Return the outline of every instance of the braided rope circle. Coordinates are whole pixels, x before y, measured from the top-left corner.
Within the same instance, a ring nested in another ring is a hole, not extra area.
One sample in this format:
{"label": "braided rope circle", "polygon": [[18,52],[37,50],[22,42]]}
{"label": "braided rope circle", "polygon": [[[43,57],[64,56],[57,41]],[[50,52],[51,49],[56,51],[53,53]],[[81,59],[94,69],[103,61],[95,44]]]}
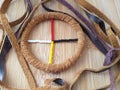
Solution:
{"label": "braided rope circle", "polygon": [[[50,72],[55,73],[60,72],[67,69],[75,63],[79,58],[83,50],[84,46],[85,36],[81,28],[77,22],[69,16],[64,14],[52,12],[47,12],[49,13],[45,13],[35,17],[30,21],[25,29],[25,31],[23,33],[21,41],[21,50],[23,54],[23,55],[27,61],[28,63],[32,65],[38,69],[48,72]],[[63,21],[69,24],[72,28],[74,30],[77,32],[77,39],[78,37],[77,47],[74,54],[69,58],[67,59],[63,62],[59,64],[47,64],[43,63],[37,58],[33,55],[31,51],[30,51],[28,46],[29,46],[27,41],[29,37],[29,35],[33,28],[40,23],[47,20],[51,20],[49,19],[59,20]]]}

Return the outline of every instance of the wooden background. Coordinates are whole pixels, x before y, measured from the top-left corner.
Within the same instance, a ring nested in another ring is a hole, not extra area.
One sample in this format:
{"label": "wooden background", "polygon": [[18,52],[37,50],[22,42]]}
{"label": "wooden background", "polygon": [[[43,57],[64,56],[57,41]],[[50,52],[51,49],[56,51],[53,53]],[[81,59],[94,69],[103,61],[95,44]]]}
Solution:
{"label": "wooden background", "polygon": [[[70,82],[70,81],[74,75],[78,70],[86,67],[95,68],[101,67],[103,64],[104,59],[104,55],[101,54],[90,41],[86,36],[86,38],[85,47],[81,56],[77,63],[69,69],[65,71],[58,74],[46,73],[37,69],[30,65],[30,67],[35,78],[38,86],[40,86],[44,85],[44,80],[55,77],[60,77],[64,79],[68,82]],[[13,49],[12,48],[6,58],[6,71],[4,81],[6,84],[12,87],[19,88],[23,90],[29,90],[29,86],[27,82],[23,72],[20,66],[15,53]],[[73,90],[93,90],[96,88],[103,87],[101,86],[107,85],[110,83],[108,70],[102,73],[96,74],[89,72],[84,73],[77,81],[75,85],[74,86]],[[120,28],[120,0],[88,0],[90,3],[94,5],[104,13]],[[59,63],[64,61],[64,59],[70,57],[74,52],[77,45],[77,43],[64,43],[60,44],[56,44],[55,47],[54,59],[54,63]],[[67,24],[63,22],[59,21],[55,21],[55,37],[56,39],[65,38],[76,38],[76,32]],[[49,28],[50,26],[50,22],[48,21],[46,22],[40,23],[37,27],[36,26],[32,32],[31,31],[30,39],[34,39],[49,40],[50,38],[50,32]],[[22,0],[13,0],[9,9],[7,13],[9,20],[11,21],[19,17],[25,12],[25,8],[24,1]],[[48,62],[49,50],[50,45],[48,44],[30,44],[30,48],[34,55],[38,58],[43,62],[46,63]],[[73,13],[63,6],[54,0],[53,0],[49,3],[46,5],[53,9],[63,11],[73,15]],[[82,13],[84,14],[78,4],[76,4],[74,0],[65,0],[70,3],[78,10]],[[37,11],[35,15],[39,15],[40,13],[47,12],[42,8],[40,7]],[[113,68],[113,73],[115,74],[118,70],[119,66],[117,66]],[[119,84],[116,84],[114,90],[120,90],[120,88]],[[34,6],[39,0],[31,0]],[[18,26],[12,28],[12,29],[16,30]],[[3,1],[4,0],[0,0],[0,5]]]}

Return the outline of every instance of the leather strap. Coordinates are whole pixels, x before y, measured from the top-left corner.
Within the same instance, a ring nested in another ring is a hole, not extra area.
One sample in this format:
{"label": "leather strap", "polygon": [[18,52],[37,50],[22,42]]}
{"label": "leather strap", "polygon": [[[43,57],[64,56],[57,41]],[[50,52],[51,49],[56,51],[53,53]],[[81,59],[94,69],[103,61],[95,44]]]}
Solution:
{"label": "leather strap", "polygon": [[1,47],[2,47],[5,35],[4,36],[4,31],[2,26],[0,26],[0,50],[1,52]]}
{"label": "leather strap", "polygon": [[111,46],[115,48],[119,48],[120,47],[117,39],[116,40],[116,36],[111,29],[112,28],[108,28],[106,31],[110,42]]}
{"label": "leather strap", "polygon": [[115,31],[119,38],[120,38],[120,30],[108,17],[95,7],[89,3],[85,0],[75,0],[76,2],[76,3],[80,4],[80,6],[84,9],[94,13],[98,16],[109,24]]}
{"label": "leather strap", "polygon": [[4,0],[4,1],[2,5],[0,10],[2,13],[6,13],[10,4],[12,0]]}
{"label": "leather strap", "polygon": [[110,44],[110,42],[107,35],[102,31],[98,24],[97,24],[93,22],[92,21],[94,28],[95,26],[96,31],[102,40],[103,40],[109,44]]}
{"label": "leather strap", "polygon": [[[64,86],[52,86],[48,85],[40,87],[30,89],[33,90],[70,90],[72,89],[68,86],[70,85],[65,84]],[[5,85],[5,83],[0,82],[0,86],[1,85],[3,90],[22,90],[20,89],[14,88],[8,87],[10,86]],[[27,90],[29,89],[25,89],[23,90]]]}
{"label": "leather strap", "polygon": [[[117,63],[116,61],[119,61],[120,58],[120,55],[118,51],[117,54],[118,55],[116,59],[113,61],[114,62],[107,66],[104,66],[98,69],[93,69],[91,68],[91,69],[89,68],[82,69],[77,72],[71,81],[71,83],[70,86],[72,87],[81,75],[83,73],[87,71],[94,72],[94,73],[98,73],[105,70],[105,69],[108,69],[109,66],[114,66],[115,65],[115,62]],[[112,47],[114,47],[114,48],[119,48],[119,44],[114,33],[112,31],[111,28],[107,29],[107,34],[108,36],[106,36],[109,40]],[[114,83],[117,83],[120,80],[120,73],[117,74],[116,78],[115,78]],[[101,90],[102,89],[108,88],[110,86],[110,84],[101,87],[94,90],[99,90],[100,89]],[[94,25],[96,25],[95,23]],[[98,27],[98,24],[97,27]],[[95,26],[96,27],[96,26]]]}
{"label": "leather strap", "polygon": [[[10,23],[10,27],[11,25],[12,27],[17,25],[21,23],[26,16],[27,14],[27,8],[25,12],[21,17],[20,17],[15,20],[11,22],[8,23]],[[12,0],[4,0],[4,1],[0,10],[2,13],[6,13],[10,4]],[[2,26],[1,23],[0,21],[0,26]]]}
{"label": "leather strap", "polygon": [[20,29],[18,35],[18,39],[20,37],[25,28],[27,24],[31,19],[36,10],[37,9],[38,9],[41,4],[46,2],[50,0],[42,0],[42,1],[33,7],[33,9],[30,14],[25,21]]}
{"label": "leather strap", "polygon": [[[108,28],[107,30],[107,34],[110,41],[112,47],[117,48],[119,48],[120,46],[118,41],[115,35],[112,31],[111,28]],[[120,80],[120,72],[118,70],[118,73],[115,78],[114,83],[117,84]],[[105,89],[111,86],[110,85],[110,84],[103,86],[97,89]],[[119,55],[120,55],[120,52],[118,51],[114,54]]]}
{"label": "leather strap", "polygon": [[9,39],[12,45],[12,46],[14,49],[16,53],[20,64],[24,72],[29,84],[31,88],[31,89],[36,87],[34,79],[31,74],[31,72],[30,72],[28,67],[22,54],[18,43],[16,38],[11,28],[5,15],[6,14],[0,13],[1,19],[2,24],[5,31],[6,32]]}
{"label": "leather strap", "polygon": [[[119,61],[120,57],[119,51],[117,55],[119,56],[114,60],[114,62],[107,66],[103,66],[103,67],[98,69],[94,69],[86,68],[81,70],[77,72],[71,82],[72,82],[71,85],[71,86],[74,85],[77,80],[81,75],[83,73],[86,71],[95,72],[93,73],[98,73],[100,71],[107,69],[107,67],[112,66],[110,65],[114,66],[115,65],[115,61],[117,63],[116,61]],[[119,48],[119,44],[114,33],[112,31],[110,27],[108,30],[107,28],[107,34],[108,36],[107,37],[109,38],[111,46],[115,48]],[[118,83],[116,82],[120,81],[120,73],[118,73],[114,81],[114,83]],[[103,86],[99,88],[95,89],[96,90],[108,88],[110,85],[110,84]]]}
{"label": "leather strap", "polygon": [[[110,66],[112,65],[113,67],[115,65],[115,61],[117,63],[116,61],[119,61],[120,57],[120,55],[118,51],[117,54],[118,55],[119,55],[113,62],[114,63],[109,64],[111,65],[101,67],[102,68],[96,69],[91,69],[93,68],[89,69],[91,68],[86,68],[81,70],[77,72],[71,82],[71,86],[73,86],[77,80],[81,75],[83,73],[87,71],[94,72],[94,73],[98,73],[106,69]],[[111,28],[107,29],[107,35],[104,36],[107,37],[109,39],[111,46],[115,48],[119,48],[119,44],[114,33],[112,31]],[[120,73],[118,73],[115,79],[114,83],[118,83],[116,82],[120,81]],[[106,85],[96,89],[94,90],[103,89],[110,87],[110,84]],[[97,24],[94,24],[96,28],[97,27],[96,29],[98,29],[98,24],[97,26]],[[100,29],[99,31],[101,31]],[[105,39],[104,38],[104,40],[105,40]],[[98,31],[98,30],[97,30],[97,31]]]}
{"label": "leather strap", "polygon": [[[24,14],[20,17],[14,21],[8,23],[12,26],[12,27],[17,25],[22,22],[25,17],[26,17],[27,11],[27,9]],[[4,0],[4,1],[0,9],[1,12],[6,13],[9,6],[12,0]],[[3,36],[6,37],[6,35],[2,35],[1,38],[2,38],[0,42],[0,45],[2,49],[2,44],[4,43]],[[1,25],[1,20],[0,23],[0,29],[4,30],[3,29],[2,24]]]}

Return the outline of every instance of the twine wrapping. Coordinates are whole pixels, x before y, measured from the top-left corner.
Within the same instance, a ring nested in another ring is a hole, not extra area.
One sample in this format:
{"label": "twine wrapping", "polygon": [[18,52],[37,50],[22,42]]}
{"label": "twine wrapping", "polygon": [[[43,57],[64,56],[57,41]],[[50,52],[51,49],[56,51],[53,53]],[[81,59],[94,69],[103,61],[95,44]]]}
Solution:
{"label": "twine wrapping", "polygon": [[[71,66],[77,61],[81,54],[83,50],[84,46],[85,37],[84,34],[79,25],[76,21],[69,16],[64,14],[58,13],[53,13],[49,12],[51,13],[40,14],[42,15],[37,16],[29,22],[23,33],[21,41],[21,50],[24,56],[28,63],[29,63],[38,69],[48,72],[52,72],[55,73],[60,72],[67,69]],[[65,62],[58,64],[51,64],[51,65],[43,63],[35,57],[29,49],[28,47],[28,43],[27,41],[30,33],[33,27],[42,22],[46,20],[51,20],[49,19],[60,20],[70,24],[74,31],[75,30],[77,32],[78,42],[77,48],[76,49],[74,55],[69,58],[63,61]]]}

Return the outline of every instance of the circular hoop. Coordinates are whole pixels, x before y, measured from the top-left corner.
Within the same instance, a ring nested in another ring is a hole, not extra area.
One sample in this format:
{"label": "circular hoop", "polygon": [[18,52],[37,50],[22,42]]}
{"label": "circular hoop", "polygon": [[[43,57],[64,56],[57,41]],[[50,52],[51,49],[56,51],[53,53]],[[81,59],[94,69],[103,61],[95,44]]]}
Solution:
{"label": "circular hoop", "polygon": [[[37,16],[30,21],[25,29],[25,31],[23,33],[21,41],[21,50],[23,54],[23,55],[27,61],[28,63],[32,65],[38,69],[48,72],[50,72],[55,73],[60,72],[67,69],[71,66],[77,61],[83,50],[84,46],[85,36],[81,28],[77,22],[69,16],[64,14],[52,12],[48,12],[50,13],[45,13],[38,16]],[[77,32],[78,42],[77,47],[74,54],[70,58],[66,59],[63,63],[57,64],[47,64],[43,63],[35,57],[29,49],[28,47],[28,43],[27,41],[29,37],[29,35],[31,31],[33,28],[34,27],[38,24],[46,20],[51,20],[49,19],[59,20],[63,21],[69,24],[70,24],[74,31],[75,30]]]}

